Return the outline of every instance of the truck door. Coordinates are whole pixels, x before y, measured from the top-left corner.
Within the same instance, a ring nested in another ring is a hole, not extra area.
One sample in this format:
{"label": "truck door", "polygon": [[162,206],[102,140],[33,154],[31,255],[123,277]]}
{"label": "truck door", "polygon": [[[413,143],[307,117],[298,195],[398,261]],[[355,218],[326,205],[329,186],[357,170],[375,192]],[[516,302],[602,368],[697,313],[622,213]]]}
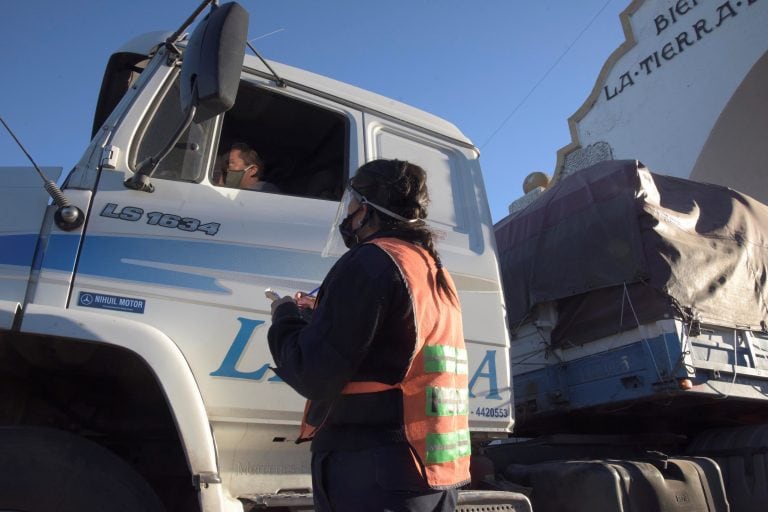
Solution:
{"label": "truck door", "polygon": [[468,143],[414,128],[413,124],[366,113],[364,119],[366,130],[366,156],[368,160],[378,158],[394,158],[411,161],[426,170],[431,201],[428,212],[428,222],[438,238],[437,247],[442,259],[455,281],[462,306],[464,331],[469,356],[470,424],[474,429],[503,430],[511,427],[512,417],[507,332],[504,323],[503,295],[500,287],[492,225],[479,166],[477,150]]}
{"label": "truck door", "polygon": [[[139,162],[161,147],[180,117],[177,79],[171,71],[164,84],[142,95],[126,120],[117,130],[111,143],[122,156],[111,170],[103,170],[94,199],[69,305],[154,325],[169,336],[181,348],[194,373],[211,419],[288,424],[297,422],[304,402],[268,368],[272,363],[266,341],[271,306],[263,291],[268,287],[285,296],[299,290],[310,291],[317,287],[334,261],[320,256],[350,171],[362,160],[360,113],[294,88],[279,89],[257,75],[243,74],[235,107],[224,115],[199,125],[193,124],[153,175],[154,193],[139,192],[122,186]],[[260,190],[244,190],[231,180],[222,180],[229,148],[237,142],[255,150],[262,162],[261,178],[271,185]]]}

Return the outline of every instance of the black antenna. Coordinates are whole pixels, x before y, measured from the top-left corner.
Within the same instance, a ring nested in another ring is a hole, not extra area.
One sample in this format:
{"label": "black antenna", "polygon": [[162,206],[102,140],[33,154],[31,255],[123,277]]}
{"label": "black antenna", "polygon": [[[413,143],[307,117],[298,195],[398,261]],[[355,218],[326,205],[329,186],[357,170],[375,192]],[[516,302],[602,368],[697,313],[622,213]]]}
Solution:
{"label": "black antenna", "polygon": [[59,208],[56,213],[56,221],[60,228],[68,231],[80,226],[84,220],[82,212],[79,208],[73,206],[56,184],[46,176],[36,163],[4,119],[0,115],[0,121],[11,136],[32,164],[44,183],[44,187]]}

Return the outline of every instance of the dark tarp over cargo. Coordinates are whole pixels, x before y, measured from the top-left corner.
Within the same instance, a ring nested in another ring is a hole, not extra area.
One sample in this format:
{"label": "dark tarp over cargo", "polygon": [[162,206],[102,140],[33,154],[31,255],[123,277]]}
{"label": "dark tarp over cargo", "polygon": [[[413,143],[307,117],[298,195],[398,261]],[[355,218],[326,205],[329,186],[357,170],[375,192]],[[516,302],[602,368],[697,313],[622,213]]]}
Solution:
{"label": "dark tarp over cargo", "polygon": [[582,343],[636,327],[640,323],[673,316],[708,324],[752,330],[765,330],[768,317],[768,207],[743,194],[724,187],[655,174],[636,161],[606,161],[580,171],[558,182],[528,207],[500,222],[495,228],[510,328],[514,334],[516,326],[530,318],[536,305],[556,300],[559,321],[552,334],[553,344]]}

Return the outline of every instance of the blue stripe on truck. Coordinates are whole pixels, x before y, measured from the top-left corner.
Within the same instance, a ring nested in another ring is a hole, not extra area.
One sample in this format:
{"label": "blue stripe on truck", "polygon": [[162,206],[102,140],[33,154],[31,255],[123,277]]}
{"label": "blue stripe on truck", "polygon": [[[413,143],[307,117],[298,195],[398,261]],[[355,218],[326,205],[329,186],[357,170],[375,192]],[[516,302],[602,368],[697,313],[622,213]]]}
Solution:
{"label": "blue stripe on truck", "polygon": [[286,249],[278,249],[241,244],[201,242],[186,240],[104,236],[87,236],[78,266],[78,274],[106,277],[225,293],[230,291],[217,284],[220,272],[231,272],[321,281],[334,261],[322,258],[317,254]]}

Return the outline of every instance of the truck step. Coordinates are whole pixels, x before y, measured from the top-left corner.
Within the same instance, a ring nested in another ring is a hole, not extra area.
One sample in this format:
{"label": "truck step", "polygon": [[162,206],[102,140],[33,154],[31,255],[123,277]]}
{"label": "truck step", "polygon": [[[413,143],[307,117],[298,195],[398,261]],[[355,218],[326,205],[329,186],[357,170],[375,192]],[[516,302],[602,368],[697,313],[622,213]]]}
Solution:
{"label": "truck step", "polygon": [[[456,512],[531,512],[531,503],[524,495],[515,492],[497,491],[459,491],[459,497]],[[239,497],[245,502],[245,510],[261,510],[276,507],[283,507],[289,510],[312,510],[312,493],[303,493],[291,492],[289,493],[261,494],[254,494]]]}
{"label": "truck step", "polygon": [[[470,491],[460,491],[456,511],[461,512],[532,512],[531,504],[527,497],[520,493],[500,491],[472,490]],[[280,507],[286,508],[292,511],[311,511],[313,508],[312,493],[289,493],[261,494],[248,495],[239,497],[245,502],[245,510],[259,510]]]}
{"label": "truck step", "polygon": [[525,495],[515,492],[499,491],[477,490],[467,490],[465,491],[460,491],[456,511],[459,512],[531,512],[532,508],[531,503]]}
{"label": "truck step", "polygon": [[279,493],[244,495],[238,498],[244,502],[244,511],[269,509],[279,507],[293,511],[313,511],[313,500],[311,492],[283,492]]}

